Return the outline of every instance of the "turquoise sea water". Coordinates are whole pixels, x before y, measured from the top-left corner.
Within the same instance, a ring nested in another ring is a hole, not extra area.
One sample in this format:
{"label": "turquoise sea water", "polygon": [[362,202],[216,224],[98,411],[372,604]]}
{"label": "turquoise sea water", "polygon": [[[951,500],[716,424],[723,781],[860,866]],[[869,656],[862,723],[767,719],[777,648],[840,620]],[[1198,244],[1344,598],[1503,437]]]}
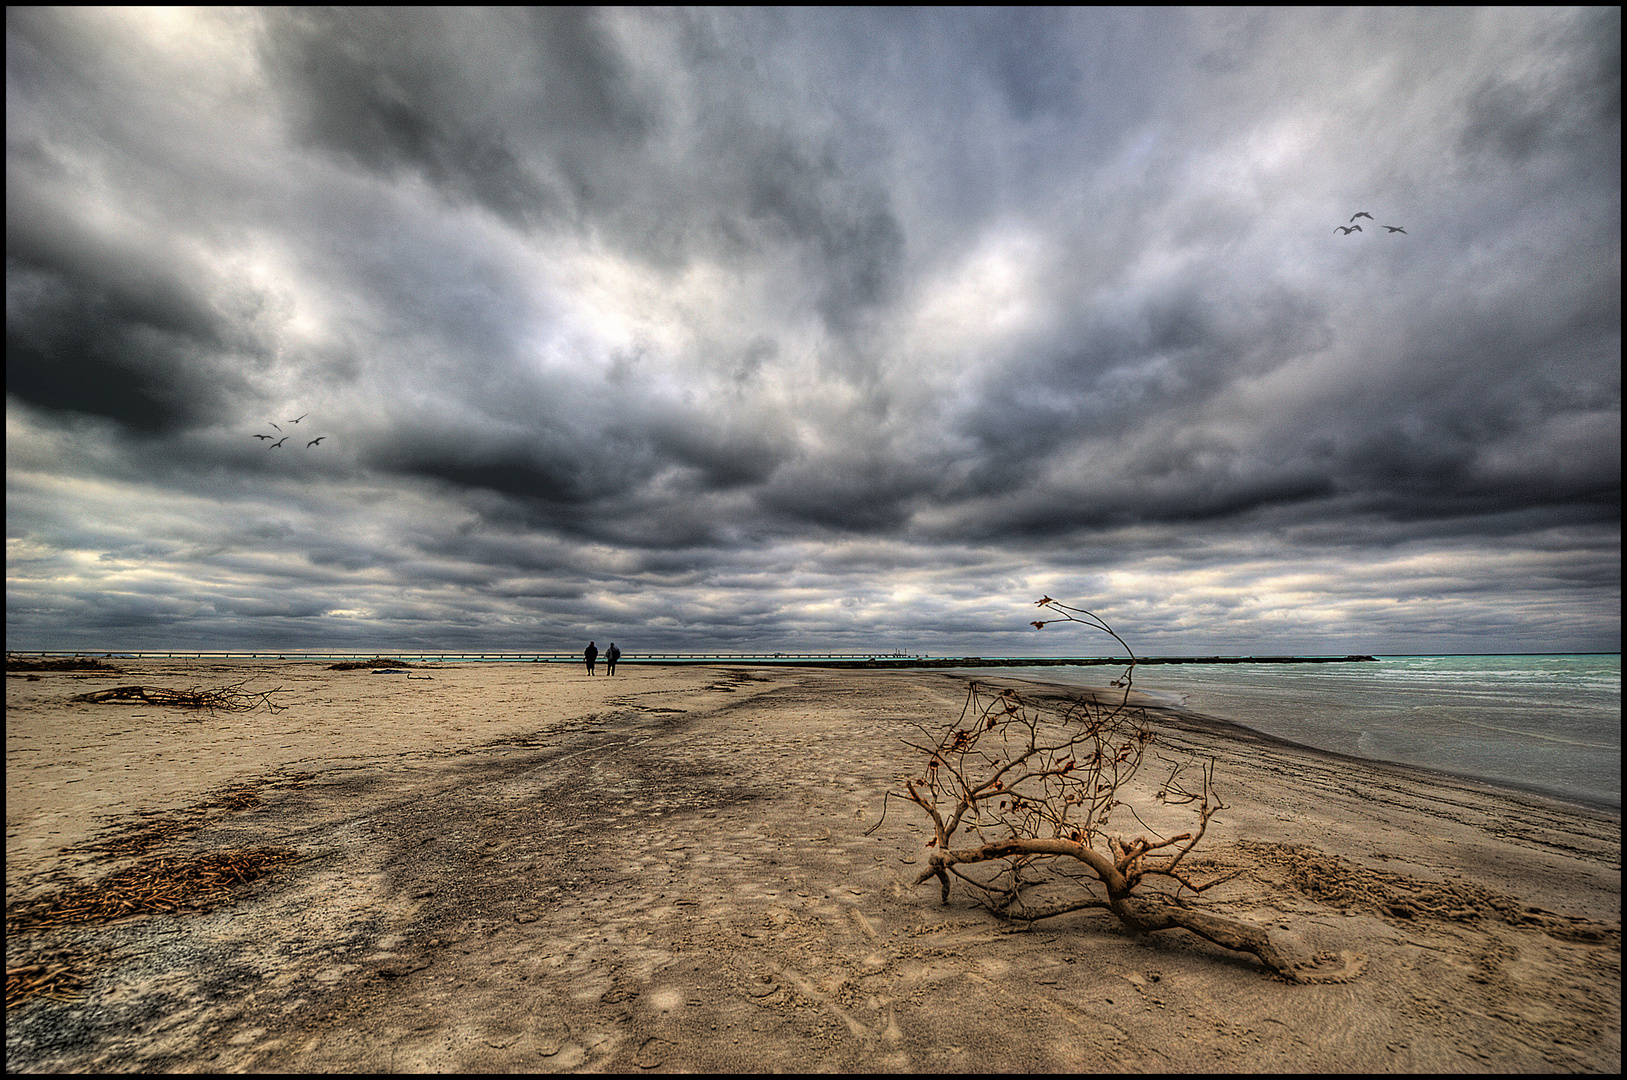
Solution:
{"label": "turquoise sea water", "polygon": [[[1548,655],[1389,656],[1372,663],[1322,664],[1146,665],[1135,668],[1134,687],[1191,710],[1216,716],[1286,739],[1345,754],[1436,769],[1618,810],[1621,805],[1621,675],[1619,654]],[[1122,669],[1096,667],[981,669],[981,673],[1076,685],[1102,685]]]}

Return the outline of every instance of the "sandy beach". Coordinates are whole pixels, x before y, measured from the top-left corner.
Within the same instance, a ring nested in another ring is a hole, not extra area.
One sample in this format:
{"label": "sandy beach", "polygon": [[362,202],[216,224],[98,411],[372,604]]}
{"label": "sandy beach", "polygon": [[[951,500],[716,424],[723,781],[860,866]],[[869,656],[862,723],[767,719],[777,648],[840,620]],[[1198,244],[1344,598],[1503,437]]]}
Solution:
{"label": "sandy beach", "polygon": [[[1107,915],[1085,911],[1025,927],[997,921],[961,889],[943,906],[935,883],[912,888],[928,834],[918,810],[882,799],[921,764],[902,744],[912,722],[947,723],[962,709],[966,678],[937,672],[646,666],[624,661],[614,679],[559,664],[463,664],[333,672],[324,661],[124,661],[117,672],[7,673],[7,972],[70,964],[84,976],[77,995],[8,1006],[6,1064],[9,1071],[1151,1071],[1620,1071],[1620,817],[1454,778],[1319,753],[1188,712],[1155,713],[1161,742],[1213,756],[1225,810],[1199,850],[1207,870],[1244,872],[1204,896],[1211,910],[1260,923],[1295,951],[1359,954],[1363,970],[1347,982],[1298,986],[1181,930],[1136,937]],[[85,850],[156,822],[168,823],[139,858],[269,849],[293,853],[286,865],[213,908],[12,932],[12,911],[134,864],[133,849]],[[175,689],[239,684],[286,707],[211,714],[128,702],[76,703],[76,695],[134,684]],[[1046,699],[1042,682],[989,680]]]}

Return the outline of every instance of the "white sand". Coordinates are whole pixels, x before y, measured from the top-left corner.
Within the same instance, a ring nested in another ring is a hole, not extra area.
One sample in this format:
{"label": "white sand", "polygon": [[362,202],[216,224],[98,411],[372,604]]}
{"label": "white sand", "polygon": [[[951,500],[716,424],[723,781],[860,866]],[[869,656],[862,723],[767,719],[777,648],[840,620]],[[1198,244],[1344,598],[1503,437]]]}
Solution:
{"label": "white sand", "polygon": [[[960,711],[965,682],[938,673],[621,667],[613,680],[564,665],[465,664],[390,675],[328,671],[319,663],[124,662],[120,675],[8,677],[7,902],[46,891],[61,874],[95,877],[119,865],[61,851],[145,810],[176,811],[234,783],[256,785],[263,801],[172,842],[176,854],[276,844],[308,860],[216,913],[150,917],[85,929],[8,937],[8,964],[70,946],[100,957],[87,996],[72,1002],[35,1000],[8,1015],[7,1068],[39,1070],[314,1071],[616,1070],[1619,1071],[1619,819],[1461,781],[1300,750],[1190,716],[1166,716],[1160,737],[1216,756],[1226,810],[1201,850],[1212,869],[1247,872],[1204,897],[1214,910],[1268,926],[1288,947],[1365,953],[1367,970],[1349,984],[1295,987],[1181,931],[1137,939],[1100,914],[1073,914],[1014,935],[959,891],[942,907],[934,884],[910,888],[920,865],[921,822],[895,800],[878,829],[884,795],[915,763],[898,742],[910,720],[948,721]],[[285,688],[286,711],[195,717],[168,709],[70,703],[72,695],[119,685],[214,686],[245,680],[250,691]]]}

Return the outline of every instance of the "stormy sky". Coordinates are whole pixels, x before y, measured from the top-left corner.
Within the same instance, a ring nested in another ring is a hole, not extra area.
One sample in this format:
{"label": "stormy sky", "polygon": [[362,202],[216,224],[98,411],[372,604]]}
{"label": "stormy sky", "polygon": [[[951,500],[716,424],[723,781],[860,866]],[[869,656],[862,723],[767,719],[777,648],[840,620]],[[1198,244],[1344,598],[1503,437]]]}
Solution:
{"label": "stormy sky", "polygon": [[1290,10],[53,10],[7,9],[7,646],[16,649],[579,650],[590,638],[628,651],[810,651],[1072,656],[1112,650],[1074,626],[1029,627],[1041,594],[1098,611],[1141,653],[1614,651],[1620,648],[1620,9]]}

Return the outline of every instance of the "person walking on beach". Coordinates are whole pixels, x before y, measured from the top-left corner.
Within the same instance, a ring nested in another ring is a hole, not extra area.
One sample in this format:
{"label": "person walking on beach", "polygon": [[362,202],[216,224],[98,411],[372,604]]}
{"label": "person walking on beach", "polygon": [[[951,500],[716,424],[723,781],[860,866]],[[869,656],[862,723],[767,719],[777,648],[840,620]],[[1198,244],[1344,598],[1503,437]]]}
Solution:
{"label": "person walking on beach", "polygon": [[613,676],[616,664],[621,654],[614,642],[611,642],[605,653],[605,657],[607,670],[607,675]]}
{"label": "person walking on beach", "polygon": [[598,650],[595,643],[590,641],[584,652],[587,671],[590,676],[594,674],[596,661],[598,654]]}

